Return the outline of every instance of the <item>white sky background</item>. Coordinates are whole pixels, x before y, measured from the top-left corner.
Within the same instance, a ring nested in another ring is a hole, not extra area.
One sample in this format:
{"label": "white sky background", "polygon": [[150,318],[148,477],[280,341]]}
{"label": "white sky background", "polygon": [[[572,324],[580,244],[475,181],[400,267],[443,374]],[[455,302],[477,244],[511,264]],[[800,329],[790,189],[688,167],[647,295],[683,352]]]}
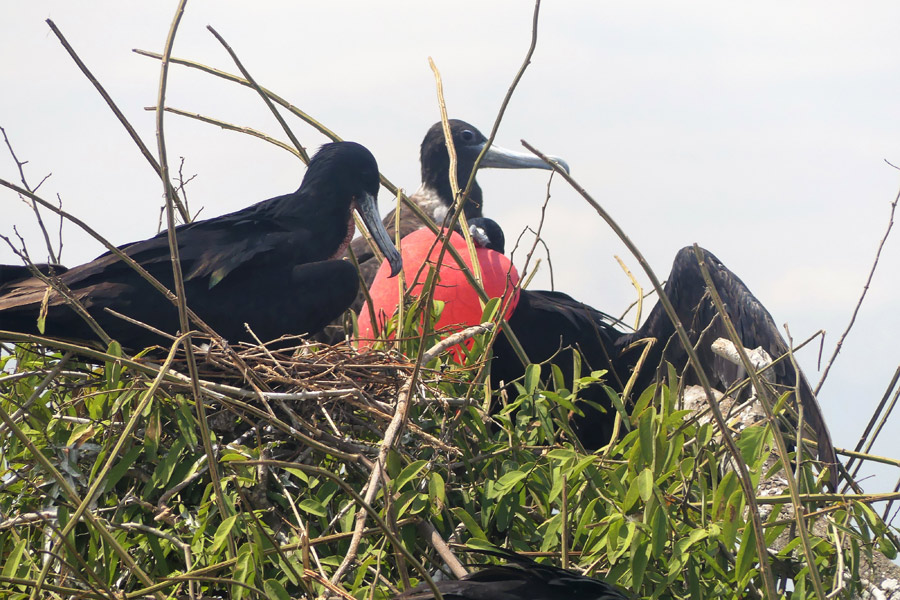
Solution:
{"label": "white sky background", "polygon": [[[768,0],[739,6],[712,2],[547,2],[542,6],[537,52],[507,111],[496,143],[517,150],[521,138],[568,160],[574,177],[616,218],[663,278],[678,248],[696,241],[719,256],[750,287],[779,323],[787,322],[796,341],[826,329],[826,359],[847,324],[883,234],[900,177],[883,159],[900,165],[900,4],[891,1],[848,3]],[[237,73],[224,49],[204,28],[210,23],[227,39],[255,78],[342,135],[370,147],[387,177],[411,193],[419,184],[418,148],[425,131],[439,116],[429,55],[441,69],[450,116],[468,120],[487,133],[530,41],[533,4],[524,1],[427,3],[307,2],[248,2],[198,0],[188,3],[173,54]],[[117,244],[151,236],[156,229],[163,188],[150,167],[43,21],[51,17],[155,152],[154,114],[142,109],[157,102],[158,62],[131,53],[131,48],[162,50],[176,2],[6,2],[0,10],[0,119],[33,184],[52,172],[40,191],[45,199],[60,194],[65,207]],[[166,115],[166,134],[171,165],[184,156],[190,207],[212,217],[297,188],[303,164],[275,146],[174,115]],[[867,300],[820,397],[837,446],[852,448],[899,362],[900,231],[886,245]],[[560,180],[555,181],[543,235],[551,249],[557,288],[606,312],[618,313],[634,298],[634,291],[612,256],[619,254],[636,274],[640,267],[585,202]],[[171,68],[167,104],[286,137],[254,91],[175,65]],[[537,225],[548,177],[547,172],[485,170],[479,175],[488,214],[504,227],[509,245],[526,225]],[[6,190],[0,192],[0,233],[10,236],[16,224],[36,260],[47,258],[30,210]],[[102,247],[71,225],[65,226],[63,263],[76,265],[102,253]],[[896,417],[874,451],[900,458]],[[288,118],[299,138],[312,149],[327,141],[302,122]],[[4,148],[0,148],[0,177],[18,183],[17,169]],[[897,471],[884,468],[868,490],[885,491],[896,482]],[[811,381],[819,379],[815,350],[799,357]],[[16,262],[9,248],[1,246],[0,262]],[[545,269],[531,287],[549,287]],[[387,212],[393,199],[383,190],[380,205]]]}

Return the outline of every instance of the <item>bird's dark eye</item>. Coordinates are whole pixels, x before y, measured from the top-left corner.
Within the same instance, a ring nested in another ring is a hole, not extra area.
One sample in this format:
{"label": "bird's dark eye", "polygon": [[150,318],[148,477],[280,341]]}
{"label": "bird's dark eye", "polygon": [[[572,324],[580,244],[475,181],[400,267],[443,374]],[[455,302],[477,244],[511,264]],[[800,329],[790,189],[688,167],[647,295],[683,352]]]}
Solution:
{"label": "bird's dark eye", "polygon": [[475,141],[476,137],[474,132],[470,130],[463,130],[460,135],[460,140],[466,143],[470,143]]}

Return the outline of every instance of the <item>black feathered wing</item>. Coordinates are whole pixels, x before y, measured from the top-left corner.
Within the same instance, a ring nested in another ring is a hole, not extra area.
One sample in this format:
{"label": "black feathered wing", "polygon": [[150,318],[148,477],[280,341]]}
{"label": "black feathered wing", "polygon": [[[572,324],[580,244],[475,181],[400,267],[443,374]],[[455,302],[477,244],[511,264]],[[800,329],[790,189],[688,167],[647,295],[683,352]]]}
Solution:
{"label": "black feathered wing", "polygon": [[[743,368],[713,353],[709,345],[718,338],[729,339],[726,328],[706,290],[706,286],[693,247],[685,247],[677,254],[664,290],[685,328],[714,387],[724,389],[747,376]],[[761,347],[775,359],[786,354],[789,348],[769,312],[740,279],[710,252],[700,249],[706,268],[744,347],[751,349]],[[811,387],[802,372],[797,372],[789,359],[784,359],[771,368],[774,382],[780,391],[790,390],[797,386],[805,420],[814,434],[818,444],[818,456],[821,461],[832,465],[832,485],[836,485],[836,455],[824,417]],[[688,364],[688,355],[677,340],[667,343],[676,332],[662,306],[657,304],[643,326],[635,333],[623,339],[622,343],[641,337],[657,337],[658,353],[665,347],[665,358],[679,369]]]}

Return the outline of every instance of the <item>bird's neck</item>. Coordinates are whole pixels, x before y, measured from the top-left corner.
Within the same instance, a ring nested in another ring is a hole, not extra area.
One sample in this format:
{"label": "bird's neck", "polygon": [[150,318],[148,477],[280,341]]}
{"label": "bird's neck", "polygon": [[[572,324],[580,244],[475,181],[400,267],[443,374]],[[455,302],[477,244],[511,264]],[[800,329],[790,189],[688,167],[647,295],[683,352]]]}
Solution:
{"label": "bird's neck", "polygon": [[271,217],[293,230],[307,230],[313,233],[319,241],[319,248],[322,253],[322,260],[336,254],[340,255],[355,232],[355,228],[351,209],[348,203],[337,200],[310,197],[298,192],[272,199],[269,211]]}
{"label": "bird's neck", "polygon": [[[420,187],[412,196],[413,200],[438,224],[442,222],[453,205],[453,196],[448,182],[446,180],[443,185],[432,182],[423,182]],[[482,191],[475,181],[463,209],[467,218],[482,217]]]}

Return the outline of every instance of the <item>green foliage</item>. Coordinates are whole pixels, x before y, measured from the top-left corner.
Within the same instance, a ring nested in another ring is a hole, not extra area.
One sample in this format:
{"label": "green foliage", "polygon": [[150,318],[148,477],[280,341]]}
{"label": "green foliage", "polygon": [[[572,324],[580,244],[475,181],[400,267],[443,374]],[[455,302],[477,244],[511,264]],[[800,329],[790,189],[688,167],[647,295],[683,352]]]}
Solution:
{"label": "green foliage", "polygon": [[[289,407],[270,401],[271,416],[257,400],[205,395],[224,504],[217,502],[194,401],[185,385],[164,384],[138,415],[138,406],[154,379],[128,361],[113,358],[101,365],[70,362],[44,389],[38,387],[62,357],[33,346],[17,346],[1,359],[0,406],[8,416],[25,407],[0,439],[0,588],[10,598],[28,592],[40,583],[49,592],[103,597],[103,590],[143,594],[149,585],[124,565],[129,557],[140,566],[152,582],[162,582],[164,595],[184,594],[189,580],[202,593],[236,598],[287,598],[324,592],[322,578],[330,578],[348,551],[357,515],[363,509],[335,479],[302,470],[304,464],[326,470],[361,495],[389,417],[378,407],[391,404],[411,371],[385,358],[359,366],[360,359],[333,363],[343,386],[351,373],[364,395],[381,404],[346,397],[292,403]],[[696,421],[678,406],[676,381],[646,389],[627,412],[622,436],[608,448],[588,455],[573,443],[567,415],[582,406],[577,389],[602,383],[603,372],[575,378],[575,392],[566,388],[559,367],[528,367],[524,378],[504,390],[494,390],[478,376],[489,333],[475,337],[471,349],[437,357],[420,374],[423,385],[411,406],[405,431],[386,460],[387,485],[380,487],[371,506],[425,568],[433,569],[441,563],[417,527],[427,521],[445,538],[471,544],[505,546],[520,551],[561,552],[564,529],[573,565],[590,566],[592,572],[648,598],[750,598],[761,588],[755,533],[747,518],[748,503],[713,425]],[[893,557],[892,532],[863,500],[818,497],[806,501],[814,567],[829,588],[842,561],[851,573],[859,568],[860,558],[878,551]],[[345,592],[360,599],[389,597],[404,571],[414,584],[422,578],[410,565],[402,565],[390,539],[370,518],[358,549],[357,560],[340,582]],[[745,429],[739,438],[740,459],[747,463],[755,484],[770,467],[772,432],[761,424]],[[791,582],[790,598],[814,598],[813,586],[796,536],[777,554],[781,570]],[[59,543],[58,534],[101,471],[105,473],[89,511],[97,518],[82,521]],[[793,521],[775,509],[764,519],[766,544],[789,532]],[[310,380],[280,376],[267,384],[285,393],[308,389]],[[828,518],[847,541],[841,549],[810,523]],[[42,580],[45,551],[55,544],[54,565]],[[408,334],[403,346],[414,357],[420,340]],[[126,422],[138,420],[115,456]],[[321,445],[312,447],[282,423],[292,426]],[[301,353],[314,363],[322,360],[310,346]],[[38,451],[56,470],[48,471],[32,452]],[[624,413],[627,404],[616,396],[612,400]],[[276,356],[282,366],[298,358]]]}

